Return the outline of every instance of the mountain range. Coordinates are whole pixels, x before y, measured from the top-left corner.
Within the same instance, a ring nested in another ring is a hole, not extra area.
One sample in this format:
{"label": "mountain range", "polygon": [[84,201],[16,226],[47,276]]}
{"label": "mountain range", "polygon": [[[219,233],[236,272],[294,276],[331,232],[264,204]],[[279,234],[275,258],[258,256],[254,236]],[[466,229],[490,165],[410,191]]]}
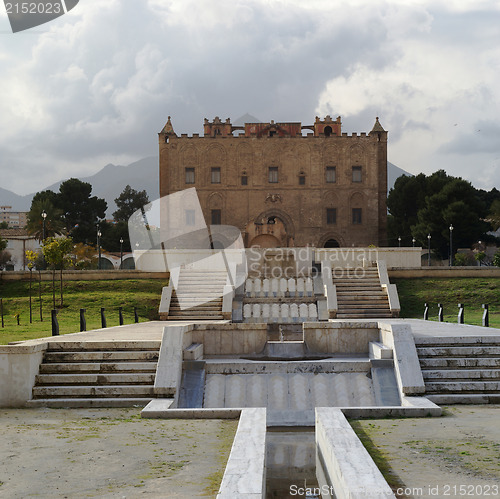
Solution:
{"label": "mountain range", "polygon": [[[137,161],[126,166],[109,164],[93,175],[79,179],[92,185],[92,194],[107,201],[108,207],[106,214],[107,218],[112,218],[112,214],[116,209],[115,200],[127,185],[138,191],[146,190],[151,202],[159,197],[158,157],[152,156]],[[12,211],[29,211],[34,193],[22,196],[0,187],[0,206],[12,206]],[[397,178],[402,175],[413,175],[389,162],[388,163],[388,190],[392,188]],[[64,179],[40,190],[50,190],[57,192]]]}

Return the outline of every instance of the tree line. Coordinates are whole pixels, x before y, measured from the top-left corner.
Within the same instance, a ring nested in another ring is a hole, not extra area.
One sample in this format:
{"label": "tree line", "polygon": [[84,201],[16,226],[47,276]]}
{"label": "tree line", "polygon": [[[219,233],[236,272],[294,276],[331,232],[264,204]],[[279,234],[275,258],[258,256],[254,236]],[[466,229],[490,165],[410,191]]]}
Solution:
{"label": "tree line", "polygon": [[[113,214],[113,221],[105,221],[105,213],[107,209],[107,202],[103,199],[92,195],[92,185],[75,178],[71,178],[61,184],[58,192],[47,190],[35,193],[28,216],[27,230],[39,240],[62,235],[70,237],[76,245],[81,245],[80,250],[85,253],[85,246],[95,247],[97,243],[97,231],[101,232],[100,243],[103,250],[111,252],[126,251],[131,251],[127,224],[130,216],[137,210],[149,202],[146,190],[138,191],[127,185],[115,201],[117,209]],[[119,242],[123,239],[123,245]]]}
{"label": "tree line", "polygon": [[499,244],[500,240],[488,232],[497,230],[500,226],[500,191],[495,188],[489,191],[474,188],[471,183],[461,178],[447,175],[443,169],[430,175],[402,176],[397,179],[388,196],[387,203],[389,213],[388,220],[388,246],[397,246],[401,237],[404,246],[410,246],[415,238],[416,245],[426,248],[428,244],[428,235],[431,235],[431,248],[441,258],[447,258],[449,254],[450,234],[450,226],[452,226],[453,249],[473,247],[477,242]]}

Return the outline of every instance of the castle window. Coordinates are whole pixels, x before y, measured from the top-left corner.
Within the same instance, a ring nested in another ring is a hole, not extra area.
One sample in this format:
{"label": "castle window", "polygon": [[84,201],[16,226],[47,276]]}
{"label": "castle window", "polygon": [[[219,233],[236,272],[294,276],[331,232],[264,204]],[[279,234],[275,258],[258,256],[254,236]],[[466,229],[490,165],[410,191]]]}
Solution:
{"label": "castle window", "polygon": [[299,180],[299,185],[305,185],[306,183],[306,179],[305,175],[301,173],[298,178]]}
{"label": "castle window", "polygon": [[362,167],[360,166],[353,166],[352,169],[352,182],[358,183],[362,182]]}
{"label": "castle window", "polygon": [[219,167],[215,167],[211,168],[211,183],[214,184],[220,184],[221,182],[221,171]]}
{"label": "castle window", "polygon": [[332,166],[327,166],[326,169],[326,182],[329,183],[335,183],[336,181],[336,167]]}
{"label": "castle window", "polygon": [[330,126],[326,126],[324,129],[324,134],[327,138],[328,137],[332,135],[332,128]]}
{"label": "castle window", "polygon": [[185,224],[188,226],[194,226],[195,224],[195,210],[188,209],[186,210],[185,211]]}
{"label": "castle window", "polygon": [[361,224],[362,224],[362,209],[360,208],[353,208],[352,211],[352,224],[356,225]]}
{"label": "castle window", "polygon": [[211,225],[221,225],[221,210],[219,209],[215,209],[211,210]]}
{"label": "castle window", "polygon": [[248,185],[248,179],[247,175],[242,175],[241,178],[241,185],[245,185],[244,186]]}
{"label": "castle window", "polygon": [[185,168],[185,183],[188,184],[194,184],[195,182],[195,169],[193,168]]}
{"label": "castle window", "polygon": [[278,167],[269,167],[269,183],[278,183]]}
{"label": "castle window", "polygon": [[337,213],[336,212],[336,208],[327,208],[326,211],[327,224],[336,224],[336,217]]}

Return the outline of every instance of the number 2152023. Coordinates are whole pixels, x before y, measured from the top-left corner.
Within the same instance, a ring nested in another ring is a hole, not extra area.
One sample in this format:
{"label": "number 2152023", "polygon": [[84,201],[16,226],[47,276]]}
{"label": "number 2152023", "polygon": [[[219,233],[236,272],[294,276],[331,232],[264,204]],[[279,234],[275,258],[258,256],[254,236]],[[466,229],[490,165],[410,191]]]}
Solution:
{"label": "number 2152023", "polygon": [[7,14],[58,14],[63,13],[62,6],[60,2],[45,2],[27,2],[15,3],[7,2],[5,3]]}

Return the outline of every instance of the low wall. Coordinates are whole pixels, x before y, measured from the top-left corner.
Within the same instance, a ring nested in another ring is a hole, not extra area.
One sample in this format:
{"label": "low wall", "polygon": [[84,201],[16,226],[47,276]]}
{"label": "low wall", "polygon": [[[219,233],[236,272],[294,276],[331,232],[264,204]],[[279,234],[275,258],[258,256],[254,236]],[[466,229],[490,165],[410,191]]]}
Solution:
{"label": "low wall", "polygon": [[197,324],[191,334],[192,342],[197,343],[203,343],[204,355],[221,355],[258,354],[264,351],[267,339],[267,324],[263,323],[244,324],[240,323],[234,324],[230,323],[222,324]]}
{"label": "low wall", "polygon": [[379,322],[380,338],[383,344],[393,350],[394,365],[394,369],[401,397],[409,395],[421,395],[425,393],[425,385],[420,366],[419,360],[411,327],[407,324],[394,324]]}
{"label": "low wall", "polygon": [[421,248],[394,248],[349,248],[315,249],[315,261],[325,261],[332,269],[339,268],[358,268],[363,266],[365,262],[385,261],[388,269],[396,267],[413,268],[421,268]]}
{"label": "low wall", "polygon": [[473,277],[482,278],[491,277],[500,278],[500,267],[487,267],[483,266],[479,267],[474,266],[472,267],[422,267],[418,269],[414,268],[393,268],[388,271],[389,278],[405,278],[409,279],[420,278],[469,278]]}
{"label": "low wall", "polygon": [[[108,280],[135,279],[157,279],[166,280],[170,277],[168,272],[145,272],[134,270],[65,270],[63,273],[63,281]],[[30,271],[0,271],[0,281],[30,281]],[[42,281],[51,281],[53,277],[52,271],[47,270],[40,272]],[[38,271],[33,271],[32,277],[34,281],[38,281],[39,277]],[[60,271],[56,271],[56,280],[60,280]]]}
{"label": "low wall", "polygon": [[47,348],[47,342],[41,342],[33,345],[14,345],[0,346],[0,407],[21,407],[25,406],[27,401],[32,399],[32,390],[35,382],[35,378],[39,371],[39,367],[42,361],[44,352]]}
{"label": "low wall", "polygon": [[349,322],[305,323],[303,327],[305,344],[310,352],[321,353],[334,353],[355,354],[359,353],[368,354],[370,342],[379,341],[380,336],[377,322],[362,322],[358,323],[353,321]]}
{"label": "low wall", "polygon": [[[334,493],[329,495],[338,499],[382,499],[395,498],[394,494],[365,448],[351,427],[341,410],[330,408],[316,408],[316,429],[317,469],[321,468],[323,472],[323,480],[320,479],[319,486],[333,487]],[[321,483],[324,479],[327,483]]]}
{"label": "low wall", "polygon": [[237,430],[219,491],[216,499],[225,499],[244,498],[253,499],[266,497],[266,408],[248,408],[242,410]]}

